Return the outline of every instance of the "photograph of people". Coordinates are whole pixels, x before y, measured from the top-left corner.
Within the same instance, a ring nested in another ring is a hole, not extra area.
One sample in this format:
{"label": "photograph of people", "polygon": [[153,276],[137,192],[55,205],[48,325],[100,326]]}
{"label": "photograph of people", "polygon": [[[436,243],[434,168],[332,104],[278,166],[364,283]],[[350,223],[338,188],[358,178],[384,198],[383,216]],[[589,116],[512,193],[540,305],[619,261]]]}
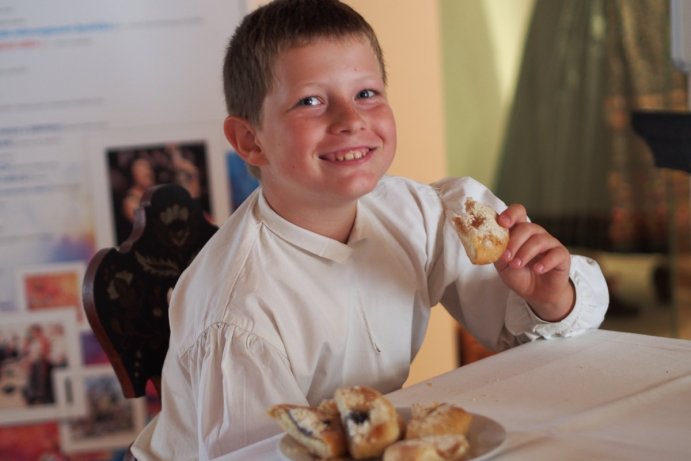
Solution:
{"label": "photograph of people", "polygon": [[207,170],[206,145],[202,142],[185,142],[127,147],[111,147],[107,152],[112,210],[117,243],[122,243],[130,234],[136,211],[145,192],[154,185],[174,183],[184,186],[193,198],[198,200],[205,211],[209,213],[211,208]]}

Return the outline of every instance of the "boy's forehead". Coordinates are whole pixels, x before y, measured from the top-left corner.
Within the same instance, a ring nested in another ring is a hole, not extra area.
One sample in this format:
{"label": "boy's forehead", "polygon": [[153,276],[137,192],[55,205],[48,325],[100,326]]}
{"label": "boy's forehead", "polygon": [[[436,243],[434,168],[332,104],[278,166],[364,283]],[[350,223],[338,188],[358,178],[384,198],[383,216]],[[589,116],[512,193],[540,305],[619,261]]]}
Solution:
{"label": "boy's forehead", "polygon": [[[300,86],[316,84],[316,82],[325,78],[336,69],[341,78],[347,75],[354,77],[350,70],[354,68],[352,64],[353,60],[349,56],[356,56],[358,72],[358,78],[375,78],[385,79],[382,66],[369,42],[365,41],[320,40],[287,48],[273,60],[267,93],[278,89],[286,90],[290,89],[295,90]],[[338,59],[333,58],[338,55]]]}
{"label": "boy's forehead", "polygon": [[281,54],[287,51],[320,43],[328,43],[345,44],[343,45],[365,43],[369,44],[374,52],[374,47],[371,43],[366,35],[362,34],[348,34],[346,35],[319,35],[307,37],[297,37],[286,41],[283,46],[279,49],[278,54]]}
{"label": "boy's forehead", "polygon": [[[336,36],[322,35],[311,37],[298,38],[288,42],[276,52],[271,61],[272,72],[273,71],[279,58],[289,52],[301,48],[321,43],[330,43],[344,45],[366,44],[379,62],[375,47],[365,34],[350,34],[348,35]],[[380,62],[380,68],[382,63]]]}

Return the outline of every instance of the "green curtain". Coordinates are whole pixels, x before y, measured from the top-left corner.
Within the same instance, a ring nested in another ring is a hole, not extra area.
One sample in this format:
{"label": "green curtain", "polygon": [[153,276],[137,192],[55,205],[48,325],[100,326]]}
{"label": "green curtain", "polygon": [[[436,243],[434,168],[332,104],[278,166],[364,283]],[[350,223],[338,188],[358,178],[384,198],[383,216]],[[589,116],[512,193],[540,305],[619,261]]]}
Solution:
{"label": "green curtain", "polygon": [[685,109],[686,95],[685,75],[673,68],[670,56],[668,0],[537,0],[528,32],[513,104],[501,153],[496,190],[505,201],[524,203],[533,221],[540,223],[569,246],[614,251],[667,251],[669,233],[667,228],[669,204],[675,203],[675,212],[687,218],[678,220],[688,235],[688,179],[686,174],[656,168],[647,146],[631,129],[629,119],[632,109]]}

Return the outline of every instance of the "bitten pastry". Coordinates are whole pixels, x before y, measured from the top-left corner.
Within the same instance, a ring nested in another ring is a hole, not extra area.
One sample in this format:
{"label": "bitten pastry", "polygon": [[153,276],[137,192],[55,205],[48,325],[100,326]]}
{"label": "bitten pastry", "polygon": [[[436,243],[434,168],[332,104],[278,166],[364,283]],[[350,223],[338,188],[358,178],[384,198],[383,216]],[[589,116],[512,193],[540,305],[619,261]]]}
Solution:
{"label": "bitten pastry", "polygon": [[460,407],[447,403],[432,403],[430,404],[414,404],[411,408],[411,418],[407,424],[405,436],[406,439],[411,439],[434,435],[465,435],[469,429],[472,419],[472,415]]}
{"label": "bitten pastry", "polygon": [[276,420],[282,429],[308,450],[312,454],[320,458],[332,458],[342,456],[347,453],[346,435],[342,426],[337,408],[333,401],[324,401],[317,408],[287,404],[280,404],[270,407],[268,411],[269,416]]}
{"label": "bitten pastry", "polygon": [[347,388],[340,388],[335,391],[334,398],[341,416],[341,420],[346,432],[348,443],[348,451],[353,459],[363,459],[381,456],[387,446],[399,439],[401,435],[401,431],[398,414],[395,408],[379,391],[363,386],[356,386]]}
{"label": "bitten pastry", "polygon": [[486,264],[493,263],[499,259],[506,249],[509,239],[509,231],[497,223],[497,213],[494,209],[471,198],[467,198],[463,206],[463,210],[461,214],[453,216],[452,221],[469,258],[473,264]]}
{"label": "bitten pastry", "polygon": [[464,435],[435,435],[412,439],[407,439],[396,442],[388,447],[384,452],[383,461],[459,461],[464,459],[469,452],[469,445]]}

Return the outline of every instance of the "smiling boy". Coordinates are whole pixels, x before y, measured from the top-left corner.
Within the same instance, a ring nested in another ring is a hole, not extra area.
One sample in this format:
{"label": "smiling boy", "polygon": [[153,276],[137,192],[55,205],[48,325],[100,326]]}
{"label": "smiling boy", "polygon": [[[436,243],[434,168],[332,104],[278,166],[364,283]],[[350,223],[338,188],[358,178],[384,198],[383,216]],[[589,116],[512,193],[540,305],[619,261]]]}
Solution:
{"label": "smiling boy", "polygon": [[319,40],[287,49],[276,56],[273,67],[274,81],[261,106],[261,124],[256,125],[243,118],[235,116],[228,117],[225,124],[226,135],[246,162],[260,169],[263,195],[274,211],[291,223],[345,243],[355,217],[357,198],[373,190],[392,162],[396,146],[395,120],[388,102],[380,64],[367,38],[354,36]]}
{"label": "smiling boy", "polygon": [[[451,178],[428,186],[405,178],[384,176],[396,152],[396,123],[386,95],[386,76],[381,49],[369,24],[350,7],[335,0],[276,0],[248,14],[233,36],[225,59],[224,78],[229,115],[223,127],[227,138],[247,164],[261,176],[261,187],[226,221],[179,280],[170,307],[171,339],[163,373],[162,411],[138,438],[132,450],[139,459],[212,459],[279,431],[265,412],[274,403],[316,404],[342,386],[366,385],[388,393],[405,382],[411,362],[424,340],[431,307],[440,303],[487,347],[500,350],[534,339],[567,336],[599,326],[607,307],[607,288],[599,268],[592,260],[570,255],[564,246],[539,226],[529,221],[522,205],[506,206],[483,185],[469,178]],[[511,230],[508,251],[493,265],[471,265],[448,218],[467,196],[500,210],[499,223]]]}

